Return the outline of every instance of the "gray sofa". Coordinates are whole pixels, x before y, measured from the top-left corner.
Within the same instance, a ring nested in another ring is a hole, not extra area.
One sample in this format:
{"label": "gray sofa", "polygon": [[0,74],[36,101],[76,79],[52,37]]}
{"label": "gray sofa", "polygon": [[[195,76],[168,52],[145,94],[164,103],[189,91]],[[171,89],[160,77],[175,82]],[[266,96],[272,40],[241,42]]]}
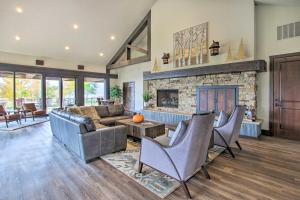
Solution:
{"label": "gray sofa", "polygon": [[[96,129],[95,121],[89,117],[67,111],[59,110],[54,110],[49,114],[50,118],[50,122],[53,135],[63,144],[80,158],[86,162],[89,162],[97,158],[102,155],[119,151],[126,149],[127,145],[127,128],[124,126],[117,126],[109,127],[99,124]],[[111,118],[109,123],[112,123]]]}

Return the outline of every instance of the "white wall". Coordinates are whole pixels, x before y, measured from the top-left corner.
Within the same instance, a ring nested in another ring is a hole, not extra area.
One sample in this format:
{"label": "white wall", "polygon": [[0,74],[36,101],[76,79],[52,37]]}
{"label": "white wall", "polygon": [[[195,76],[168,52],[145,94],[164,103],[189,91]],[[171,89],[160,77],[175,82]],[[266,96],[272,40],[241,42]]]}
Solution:
{"label": "white wall", "polygon": [[106,69],[105,66],[100,66],[92,65],[81,63],[77,63],[66,61],[42,57],[37,57],[25,55],[11,53],[1,52],[0,50],[0,63],[5,63],[16,64],[25,65],[36,66],[35,63],[36,59],[41,59],[45,61],[45,65],[39,67],[47,67],[64,69],[71,70],[77,70],[77,65],[84,65],[85,67],[85,71],[93,72],[106,73]]}
{"label": "white wall", "polygon": [[152,65],[156,57],[162,70],[174,70],[172,61],[169,65],[163,65],[161,58],[164,52],[167,53],[173,54],[173,33],[177,32],[190,27],[207,22],[208,22],[208,44],[210,45],[213,40],[220,41],[221,49],[220,55],[211,57],[209,59],[209,63],[203,65],[210,65],[224,63],[226,60],[228,47],[230,44],[233,55],[237,53],[240,41],[243,38],[248,59],[254,59],[254,0],[180,0],[158,0],[151,9],[152,20],[151,18],[152,38]]}
{"label": "white wall", "polygon": [[[118,69],[119,70],[113,70],[112,73],[118,73],[119,77],[118,81],[112,81],[111,85],[117,84],[121,86],[123,82],[131,81],[135,81],[136,86],[136,110],[142,109],[143,101],[142,97],[143,91],[143,71],[150,71],[154,63],[156,57],[161,68],[161,70],[173,70],[173,63],[162,66],[162,58],[163,52],[173,54],[173,33],[177,32],[186,28],[207,22],[209,23],[208,33],[209,45],[213,39],[221,42],[221,56],[211,57],[206,65],[211,65],[219,63],[224,63],[226,59],[228,45],[230,44],[232,48],[232,53],[235,54],[242,37],[244,39],[245,47],[247,51],[248,59],[254,59],[254,4],[253,0],[225,0],[213,0],[158,0],[151,9],[151,31],[152,41],[151,46],[152,62],[143,63]],[[199,67],[196,64],[194,67]]]}
{"label": "white wall", "polygon": [[300,37],[293,38],[281,40],[277,40],[277,26],[286,24],[298,21],[300,21],[300,7],[273,6],[271,5],[257,5],[255,11],[255,26],[256,34],[255,32],[256,40],[255,57],[258,59],[262,59],[267,60],[268,72],[258,74],[258,91],[257,95],[258,99],[258,117],[264,120],[263,129],[269,130],[269,79],[270,75],[269,70],[269,56],[295,52],[300,52]]}
{"label": "white wall", "polygon": [[151,62],[144,62],[146,63],[142,63],[121,68],[113,70],[112,69],[112,73],[114,73],[118,74],[118,79],[112,80],[112,78],[110,83],[112,85],[110,86],[119,85],[121,89],[123,86],[123,82],[127,82],[134,81],[135,83],[135,111],[139,111],[143,109],[143,92],[144,88],[143,81],[143,73],[144,71],[148,71],[151,64]]}

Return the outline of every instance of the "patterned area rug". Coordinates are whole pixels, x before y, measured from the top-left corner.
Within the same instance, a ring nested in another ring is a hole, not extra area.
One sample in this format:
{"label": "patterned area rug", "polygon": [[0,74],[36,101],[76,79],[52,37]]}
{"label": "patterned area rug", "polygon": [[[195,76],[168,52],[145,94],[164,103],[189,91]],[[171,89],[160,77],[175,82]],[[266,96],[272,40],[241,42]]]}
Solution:
{"label": "patterned area rug", "polygon": [[[138,173],[138,169],[139,149],[138,145],[131,144],[133,142],[128,141],[130,149],[125,151],[106,155],[101,157],[101,158],[114,167],[141,185],[161,198],[164,198],[170,194],[177,189],[180,185],[180,183],[174,179],[170,177],[151,168],[144,165],[142,173]],[[224,151],[224,148],[216,146],[214,148],[210,149],[209,154],[209,163],[213,160]]]}
{"label": "patterned area rug", "polygon": [[21,124],[16,123],[18,122],[12,121],[14,122],[9,122],[8,127],[7,129],[6,124],[5,122],[1,122],[0,125],[0,131],[12,131],[23,128],[30,126],[31,126],[42,123],[49,121],[48,117],[42,117],[38,118],[35,118],[34,122],[32,118],[30,118],[26,119],[26,123],[24,119],[23,118]]}

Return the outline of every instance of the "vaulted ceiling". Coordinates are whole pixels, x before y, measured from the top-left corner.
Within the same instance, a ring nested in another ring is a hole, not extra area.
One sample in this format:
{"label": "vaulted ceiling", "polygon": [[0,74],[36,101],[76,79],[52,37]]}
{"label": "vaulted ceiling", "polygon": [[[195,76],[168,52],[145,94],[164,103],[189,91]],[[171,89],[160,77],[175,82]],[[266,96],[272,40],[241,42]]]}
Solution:
{"label": "vaulted ceiling", "polygon": [[[106,65],[109,60],[139,23],[147,14],[156,0],[0,0],[0,51],[28,55],[58,59],[69,61],[99,65]],[[21,7],[22,11],[20,14],[16,9]],[[78,25],[78,29],[74,29],[74,24]],[[105,54],[102,56],[98,55],[101,53]],[[16,35],[21,40],[17,40]],[[115,39],[111,40],[112,35]],[[64,49],[68,46],[69,50]]]}

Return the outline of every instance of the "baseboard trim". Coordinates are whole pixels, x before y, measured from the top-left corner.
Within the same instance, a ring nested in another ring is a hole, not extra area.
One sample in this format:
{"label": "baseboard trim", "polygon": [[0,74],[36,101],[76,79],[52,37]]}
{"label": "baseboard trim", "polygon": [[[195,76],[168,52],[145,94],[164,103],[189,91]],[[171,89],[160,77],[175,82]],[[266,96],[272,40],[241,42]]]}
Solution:
{"label": "baseboard trim", "polygon": [[262,135],[271,136],[272,136],[272,132],[271,134],[270,130],[266,130],[262,129],[261,131]]}

